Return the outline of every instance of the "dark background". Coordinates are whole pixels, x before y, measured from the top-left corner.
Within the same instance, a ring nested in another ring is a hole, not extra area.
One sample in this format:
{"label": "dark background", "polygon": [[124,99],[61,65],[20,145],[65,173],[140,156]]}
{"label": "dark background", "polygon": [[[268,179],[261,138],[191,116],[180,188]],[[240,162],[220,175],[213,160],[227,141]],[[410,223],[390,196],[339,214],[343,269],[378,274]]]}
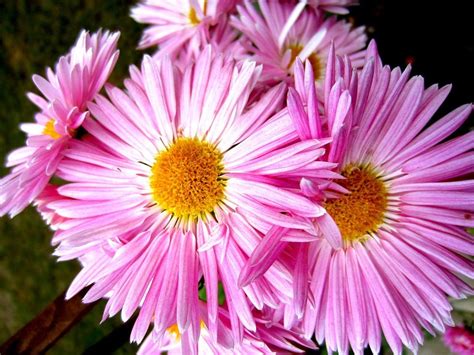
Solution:
{"label": "dark background", "polygon": [[[473,102],[474,98],[473,92],[474,76],[474,23],[472,1],[457,0],[452,1],[388,0],[360,0],[360,5],[352,8],[351,15],[358,25],[366,25],[369,36],[377,41],[378,47],[384,63],[392,65],[405,67],[408,62],[412,62],[412,75],[424,75],[426,87],[439,82],[440,86],[452,83],[453,87],[450,95],[438,113],[446,113],[462,104]],[[471,123],[465,125],[464,130],[473,125],[471,116]]]}
{"label": "dark background", "polygon": [[[17,1],[0,0],[0,163],[2,167],[6,154],[11,150],[24,144],[24,136],[18,129],[19,122],[32,121],[36,107],[27,100],[25,92],[36,91],[31,79],[33,73],[44,75],[46,66],[53,66],[59,56],[67,52],[74,42],[82,28],[94,31],[101,27],[123,32],[119,44],[121,55],[112,80],[117,85],[126,76],[128,64],[139,63],[142,53],[134,50],[143,27],[128,17],[129,8],[134,1],[117,0]],[[350,20],[358,25],[366,25],[369,37],[376,39],[384,63],[404,67],[411,61],[414,74],[424,75],[426,86],[436,83],[442,85],[453,83],[453,91],[439,112],[438,117],[462,104],[473,101],[474,64],[474,51],[471,8],[466,8],[470,1],[430,2],[426,1],[360,0],[360,6],[351,8]],[[0,342],[6,339],[56,297],[71,281],[79,268],[74,262],[56,263],[49,241],[51,234],[34,210],[30,208],[11,221],[6,217],[0,218]],[[121,323],[119,316],[98,327],[104,304],[102,302],[50,352],[56,354],[81,353]],[[119,353],[133,353],[135,348],[127,345]],[[7,170],[0,167],[0,176],[6,175]],[[467,130],[473,123],[467,123],[463,129]]]}

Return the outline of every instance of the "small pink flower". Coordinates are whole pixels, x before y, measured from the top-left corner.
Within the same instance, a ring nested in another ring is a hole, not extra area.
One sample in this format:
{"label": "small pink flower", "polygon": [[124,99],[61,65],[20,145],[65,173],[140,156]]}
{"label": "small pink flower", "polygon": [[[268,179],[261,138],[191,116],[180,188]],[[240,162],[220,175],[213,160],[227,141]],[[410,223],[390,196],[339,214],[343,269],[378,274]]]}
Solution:
{"label": "small pink flower", "polygon": [[21,125],[21,129],[28,134],[26,146],[15,150],[8,156],[6,165],[13,168],[10,174],[0,180],[0,217],[8,213],[12,217],[19,213],[38,196],[44,188],[56,170],[62,158],[62,153],[77,130],[88,115],[87,104],[100,90],[109,76],[117,60],[119,54],[116,49],[119,33],[99,32],[91,35],[84,30],[80,35],[75,45],[67,55],[60,58],[54,71],[48,68],[47,73],[47,79],[37,75],[33,75],[33,80],[45,98],[32,93],[28,94],[29,99],[42,110],[35,115],[36,123],[26,123]]}
{"label": "small pink flower", "polygon": [[235,344],[232,337],[231,322],[228,311],[223,307],[219,307],[218,316],[218,326],[219,332],[217,337],[210,333],[206,325],[206,318],[205,305],[201,302],[201,317],[200,326],[201,330],[198,342],[193,344],[193,339],[190,335],[191,329],[182,334],[179,331],[177,326],[171,326],[160,340],[154,333],[150,334],[145,340],[138,351],[138,355],[162,354],[165,350],[168,354],[188,354],[194,351],[199,354],[224,354],[229,355],[237,353],[242,354],[298,353],[303,353],[307,348],[316,349],[315,344],[311,341],[303,338],[299,329],[289,330],[283,328],[280,324],[269,321],[263,318],[258,312],[254,312],[254,316],[256,321],[256,332],[251,332],[244,330],[242,334],[243,338],[241,344]]}
{"label": "small pink flower", "polygon": [[132,9],[131,16],[138,22],[152,25],[145,30],[143,36],[139,44],[140,49],[158,45],[159,49],[158,56],[165,55],[176,56],[182,48],[186,46],[190,47],[193,53],[203,48],[209,41],[211,28],[221,22],[228,12],[235,7],[235,0],[198,0],[144,0]]}
{"label": "small pink flower", "polygon": [[314,7],[315,9],[342,15],[347,15],[349,12],[347,7],[357,5],[359,1],[355,0],[298,0],[301,2],[307,2],[309,5]]}
{"label": "small pink flower", "polygon": [[[245,53],[245,49],[239,39],[238,41],[239,32],[229,24],[228,16],[222,16],[217,24],[209,29],[209,35],[206,41],[185,43],[174,58],[174,64],[178,66],[181,70],[185,70],[189,63],[196,61],[196,60],[207,45],[210,45],[216,53],[220,53],[230,58],[236,59],[243,58]],[[154,54],[154,58],[158,59],[164,54],[160,49]]]}
{"label": "small pink flower", "polygon": [[347,54],[355,67],[360,67],[363,63],[366,41],[366,37],[363,26],[352,30],[350,24],[343,21],[337,21],[335,17],[324,18],[323,14],[319,13],[308,7],[302,2],[297,5],[290,1],[273,1],[259,0],[259,10],[256,9],[251,1],[245,1],[245,5],[237,6],[239,15],[232,17],[231,24],[243,33],[242,43],[248,51],[247,57],[263,65],[262,81],[270,86],[283,80],[293,82],[292,76],[296,59],[304,61],[308,59],[313,66],[315,80],[322,82],[331,43],[334,43],[337,49],[337,54],[343,56]]}
{"label": "small pink flower", "polygon": [[453,327],[448,327],[443,337],[444,342],[449,348],[452,352],[458,355],[470,355],[474,354],[474,334],[470,331],[462,326],[457,326]]}

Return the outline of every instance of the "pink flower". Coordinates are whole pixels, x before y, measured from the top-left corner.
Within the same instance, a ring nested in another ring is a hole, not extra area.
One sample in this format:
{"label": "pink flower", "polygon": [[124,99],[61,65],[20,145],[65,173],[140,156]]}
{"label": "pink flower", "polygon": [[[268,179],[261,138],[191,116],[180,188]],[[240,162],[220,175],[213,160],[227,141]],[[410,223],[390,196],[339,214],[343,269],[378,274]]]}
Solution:
{"label": "pink flower", "polygon": [[21,129],[28,134],[26,146],[15,150],[8,156],[6,165],[13,168],[11,173],[0,180],[0,217],[8,213],[12,217],[22,211],[43,190],[60,163],[63,151],[67,146],[72,137],[88,115],[87,104],[100,90],[110,74],[120,53],[115,49],[120,33],[98,32],[92,35],[83,30],[75,45],[67,55],[60,58],[56,66],[55,73],[48,67],[47,74],[47,79],[37,75],[33,75],[33,80],[45,98],[32,93],[28,95],[29,99],[42,110],[35,115],[36,123],[26,123],[21,125]]}
{"label": "pink flower", "polygon": [[[256,331],[252,333],[246,330],[242,333],[243,341],[235,347],[232,335],[229,314],[227,310],[223,307],[219,307],[218,314],[218,323],[219,333],[217,338],[212,336],[206,326],[206,312],[201,311],[201,320],[200,325],[201,331],[197,346],[197,352],[200,354],[232,354],[236,353],[249,354],[292,353],[302,353],[304,348],[310,348],[315,349],[316,347],[312,341],[305,340],[297,330],[287,330],[280,325],[269,321],[262,318],[260,314],[255,314],[256,324]],[[153,333],[148,336],[138,351],[138,355],[143,355],[160,354],[165,351],[169,354],[189,354],[196,345],[192,343],[193,339],[189,337],[190,330],[181,335],[176,325],[167,329],[163,339],[157,340]],[[205,305],[201,303],[200,310],[205,309]]]}
{"label": "pink flower", "polygon": [[[400,354],[404,345],[415,352],[423,339],[422,327],[431,332],[445,330],[445,325],[453,325],[448,297],[462,298],[474,291],[458,275],[473,277],[473,263],[462,254],[472,255],[474,241],[464,228],[474,226],[472,215],[474,207],[474,180],[467,178],[474,170],[473,159],[474,131],[455,138],[447,139],[469,116],[472,110],[471,103],[460,107],[424,129],[427,123],[447,96],[450,86],[439,89],[436,84],[425,90],[423,77],[417,76],[409,79],[410,67],[403,71],[382,65],[373,41],[368,50],[366,63],[360,72],[352,71],[349,63],[331,54],[326,74],[324,115],[297,113],[302,107],[290,111],[301,137],[314,138],[313,127],[334,136],[327,159],[339,163],[339,172],[346,178],[337,182],[350,193],[327,196],[324,205],[329,217],[319,223],[326,238],[313,241],[309,248],[310,269],[312,274],[310,289],[313,299],[307,303],[303,322],[307,338],[314,333],[318,342],[326,341],[328,350],[347,354],[350,348],[357,354],[362,354],[364,347],[369,346],[374,353],[379,351],[383,335],[394,353]],[[330,246],[328,235],[342,236],[344,247],[338,251]],[[346,132],[335,136],[333,127]],[[333,100],[344,95],[348,98],[344,101]],[[289,95],[297,97],[296,91]]]}
{"label": "pink flower", "polygon": [[365,51],[366,37],[363,26],[352,31],[350,24],[343,21],[337,21],[335,17],[324,19],[323,15],[305,7],[306,3],[302,2],[295,6],[292,2],[282,1],[284,2],[259,0],[259,12],[250,1],[245,1],[245,6],[237,6],[240,16],[231,18],[231,23],[244,34],[242,41],[249,53],[248,57],[263,65],[262,81],[270,85],[286,80],[291,83],[295,60],[299,58],[304,62],[307,58],[313,66],[315,79],[321,83],[331,42],[337,47],[337,54],[342,56],[347,55],[351,59],[354,66],[358,67],[362,65]]}
{"label": "pink flower", "polygon": [[[239,32],[229,24],[228,17],[226,16],[222,16],[217,24],[209,29],[209,34],[208,38],[200,43],[191,43],[191,42],[184,44],[174,58],[173,63],[179,67],[183,72],[190,62],[196,61],[196,60],[207,45],[211,45],[213,49],[217,53],[221,53],[230,58],[236,59],[243,58],[245,53],[245,49],[242,45],[241,41],[238,40]],[[154,58],[159,59],[164,53],[160,50],[154,54]]]}
{"label": "pink flower", "polygon": [[235,5],[236,0],[193,0],[144,0],[131,10],[131,16],[138,22],[152,25],[145,30],[142,38],[139,44],[139,48],[146,48],[152,46],[158,45],[160,49],[158,54],[174,56],[178,54],[185,44],[192,48],[192,52],[203,48],[209,41],[209,34],[210,28],[222,21],[227,12],[233,9]]}
{"label": "pink flower", "polygon": [[358,4],[358,0],[300,0],[301,3],[306,2],[312,6],[316,9],[343,15],[347,15],[349,12],[347,8],[349,6],[353,6]]}
{"label": "pink flower", "polygon": [[191,328],[196,342],[199,335],[198,281],[202,276],[207,295],[207,327],[212,334],[217,334],[217,288],[220,281],[225,291],[233,336],[238,344],[242,330],[256,331],[256,324],[250,309],[275,308],[292,302],[291,261],[277,260],[264,276],[251,285],[239,289],[237,282],[240,271],[251,253],[262,240],[306,240],[313,238],[307,231],[314,233],[310,219],[322,215],[322,208],[296,192],[300,178],[308,171],[315,171],[315,161],[324,151],[322,142],[299,142],[291,120],[285,110],[271,117],[273,112],[281,103],[285,89],[280,85],[267,92],[258,102],[248,105],[248,98],[262,70],[252,62],[236,63],[214,53],[209,47],[181,74],[166,57],[158,61],[146,56],[140,69],[132,68],[132,78],[125,81],[126,91],[111,87],[106,87],[109,99],[99,96],[89,106],[94,119],[83,124],[95,141],[73,142],[58,172],[58,177],[71,182],[57,189],[62,198],[43,206],[66,220],[57,227],[53,243],[60,243],[56,254],[63,258],[80,258],[84,266],[70,287],[67,298],[93,283],[83,301],[90,302],[103,297],[109,297],[104,317],[112,316],[122,310],[122,319],[127,320],[140,307],[139,315],[132,332],[132,340],[142,341],[151,322],[158,337],[164,335],[167,328],[176,324],[181,335]]}
{"label": "pink flower", "polygon": [[448,327],[443,337],[444,342],[449,348],[453,353],[460,355],[472,355],[474,352],[474,334],[470,331],[466,329],[462,326],[456,326],[454,327]]}

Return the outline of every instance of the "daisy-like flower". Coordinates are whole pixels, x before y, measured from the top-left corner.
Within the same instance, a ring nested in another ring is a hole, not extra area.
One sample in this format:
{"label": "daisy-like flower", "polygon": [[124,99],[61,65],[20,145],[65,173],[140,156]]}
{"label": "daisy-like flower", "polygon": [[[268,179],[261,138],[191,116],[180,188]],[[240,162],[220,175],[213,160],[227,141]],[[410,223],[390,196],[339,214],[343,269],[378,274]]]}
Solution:
{"label": "daisy-like flower", "polygon": [[303,3],[295,4],[290,1],[273,1],[259,0],[259,10],[255,8],[251,1],[246,1],[244,6],[237,5],[239,16],[233,16],[230,23],[243,33],[242,42],[249,52],[248,57],[263,65],[262,81],[270,85],[283,81],[293,82],[292,76],[296,57],[303,61],[308,59],[313,66],[314,76],[317,81],[322,81],[328,53],[331,43],[334,43],[337,49],[337,54],[342,56],[347,55],[351,59],[354,66],[359,68],[363,63],[366,41],[366,37],[363,26],[352,30],[350,24],[343,21],[337,21],[336,16],[325,19],[322,14],[314,11]]}
{"label": "daisy-like flower", "polygon": [[56,253],[63,259],[80,258],[84,267],[69,289],[68,298],[87,285],[94,284],[83,300],[87,302],[109,296],[104,317],[113,315],[121,310],[125,321],[140,307],[139,314],[132,333],[132,340],[141,341],[152,321],[158,338],[170,327],[176,324],[181,334],[190,329],[196,342],[199,335],[198,281],[202,278],[206,289],[208,314],[206,325],[211,334],[217,334],[218,281],[222,283],[228,302],[232,333],[238,344],[244,328],[255,332],[256,327],[251,308],[275,307],[292,302],[292,279],[288,263],[277,261],[261,279],[242,289],[237,286],[238,275],[248,257],[263,238],[283,237],[289,240],[308,240],[306,231],[314,229],[309,220],[323,214],[323,208],[296,193],[295,184],[308,171],[315,171],[315,161],[324,151],[321,142],[299,142],[291,120],[285,110],[269,118],[281,102],[285,89],[283,85],[275,87],[250,106],[246,103],[262,69],[253,62],[236,63],[214,53],[209,47],[181,74],[166,57],[158,61],[146,56],[140,70],[133,69],[133,78],[125,81],[126,92],[107,86],[109,100],[99,95],[89,107],[95,120],[85,122],[84,127],[95,141],[76,141],[65,154],[66,158],[57,175],[70,183],[58,188],[61,199],[47,203],[43,208],[65,219],[55,225],[57,229],[53,242],[60,244]]}
{"label": "daisy-like flower", "polygon": [[[215,52],[224,54],[230,58],[236,59],[243,58],[245,54],[245,49],[242,45],[242,42],[237,38],[241,35],[235,28],[231,26],[227,16],[221,18],[218,23],[209,30],[209,38],[197,45],[190,43],[185,44],[177,54],[173,61],[180,69],[184,70],[189,63],[196,60],[204,48],[209,44]],[[155,53],[154,57],[158,59],[164,54],[159,51]]]}
{"label": "daisy-like flower", "polygon": [[[304,318],[305,335],[309,337],[315,332],[317,342],[325,341],[329,350],[347,354],[350,348],[359,355],[367,345],[376,353],[380,350],[382,334],[395,354],[402,354],[403,344],[414,352],[423,340],[422,327],[431,332],[444,330],[446,325],[453,325],[448,297],[461,298],[472,293],[472,288],[460,279],[459,275],[473,277],[473,263],[462,254],[472,255],[474,241],[464,228],[474,226],[474,180],[467,178],[474,171],[474,131],[455,138],[448,138],[468,117],[473,109],[471,104],[462,106],[425,128],[428,122],[447,96],[451,86],[440,88],[434,85],[425,90],[423,78],[418,76],[409,79],[410,67],[403,71],[382,66],[374,42],[369,46],[367,62],[359,73],[351,72],[348,63],[330,56],[326,75],[325,108],[327,118],[335,111],[334,120],[317,122],[319,115],[305,115],[303,108],[292,110],[292,116],[299,132],[308,132],[308,138],[312,138],[312,127],[346,127],[346,133],[334,140],[329,150],[329,159],[339,164],[339,171],[346,178],[337,182],[350,193],[327,197],[324,207],[331,217],[322,232],[342,236],[344,247],[338,250],[331,247],[326,239],[320,239],[310,244],[309,255],[312,278],[310,288],[313,298],[307,305]],[[349,92],[352,99],[349,111],[331,101],[331,95],[337,92]]]}
{"label": "daisy-like flower", "polygon": [[[256,322],[256,331],[252,333],[245,330],[243,334],[243,340],[235,349],[230,326],[230,321],[229,314],[224,307],[220,307],[218,315],[219,335],[217,339],[213,338],[207,329],[205,320],[201,320],[201,333],[197,344],[192,343],[193,339],[189,338],[189,332],[184,334],[180,334],[177,326],[175,325],[167,329],[165,336],[161,342],[155,341],[152,333],[148,336],[138,351],[138,355],[162,354],[165,350],[168,354],[189,354],[197,345],[197,354],[224,354],[229,355],[237,353],[242,354],[298,353],[304,352],[304,348],[316,349],[315,344],[309,340],[305,340],[300,332],[285,329],[281,325],[270,322],[262,318],[260,314],[254,314]],[[201,311],[201,317],[205,318],[207,316],[205,311]],[[205,306],[201,304],[201,310],[205,309]]]}
{"label": "daisy-like flower", "polygon": [[131,16],[138,22],[152,25],[145,30],[138,47],[143,48],[159,45],[159,56],[168,55],[172,56],[177,55],[180,49],[186,44],[194,49],[192,51],[197,51],[209,42],[209,32],[210,28],[220,22],[227,13],[235,7],[236,0],[144,0],[131,10]]}
{"label": "daisy-like flower", "polygon": [[470,355],[474,353],[474,335],[472,331],[470,331],[461,325],[462,326],[448,327],[443,337],[444,342],[449,348],[453,353],[460,355]]}
{"label": "daisy-like flower", "polygon": [[45,187],[62,159],[62,152],[88,115],[87,104],[100,90],[112,71],[120,53],[116,49],[119,33],[99,32],[91,35],[84,30],[78,38],[77,42],[68,54],[60,58],[54,71],[47,68],[47,79],[37,75],[33,75],[33,80],[45,98],[32,93],[28,94],[29,99],[42,110],[34,116],[37,123],[26,123],[21,125],[21,129],[28,135],[26,146],[15,150],[8,156],[6,166],[13,168],[10,174],[0,180],[0,217],[8,213],[12,217],[19,213],[37,197]]}
{"label": "daisy-like flower", "polygon": [[346,7],[357,5],[359,1],[353,0],[300,0],[299,3],[306,3],[314,7],[315,9],[342,15],[346,15],[350,12]]}

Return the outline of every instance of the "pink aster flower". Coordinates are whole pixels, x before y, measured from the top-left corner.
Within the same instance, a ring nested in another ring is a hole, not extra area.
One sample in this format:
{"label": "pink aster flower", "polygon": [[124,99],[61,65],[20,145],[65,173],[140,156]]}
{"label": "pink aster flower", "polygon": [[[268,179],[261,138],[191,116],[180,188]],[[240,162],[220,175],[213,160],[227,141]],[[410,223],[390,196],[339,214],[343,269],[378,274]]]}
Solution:
{"label": "pink aster flower", "polygon": [[[295,353],[300,353],[304,352],[303,348],[310,348],[315,349],[316,347],[312,341],[305,340],[297,330],[288,330],[279,325],[264,319],[258,314],[254,314],[256,321],[256,331],[252,333],[246,330],[242,333],[243,338],[242,342],[235,347],[230,326],[230,321],[229,314],[225,308],[220,307],[218,313],[219,335],[217,339],[213,338],[206,326],[206,312],[201,312],[201,323],[200,321],[201,332],[197,346],[197,352],[200,354],[232,354],[236,353],[245,354]],[[143,355],[160,354],[165,351],[169,354],[189,354],[196,345],[192,343],[193,339],[189,337],[189,330],[183,334],[180,333],[177,326],[173,326],[167,329],[165,336],[161,341],[156,341],[153,333],[148,336],[138,351],[138,355]],[[200,309],[206,309],[202,303]]]}
{"label": "pink aster flower", "polygon": [[[307,304],[304,317],[304,328],[308,338],[315,332],[317,342],[325,341],[328,349],[345,355],[350,349],[361,355],[365,346],[369,346],[375,354],[379,351],[383,335],[394,353],[401,354],[404,345],[415,352],[423,339],[422,327],[431,332],[445,330],[445,325],[453,325],[448,297],[461,298],[472,293],[472,288],[460,279],[459,275],[474,277],[473,262],[462,255],[473,255],[473,239],[464,228],[474,226],[474,180],[467,178],[474,170],[474,132],[453,138],[448,138],[470,116],[472,104],[463,105],[425,128],[428,122],[447,96],[451,86],[440,88],[434,85],[425,90],[422,76],[409,78],[410,66],[404,71],[383,66],[373,41],[369,47],[367,60],[361,72],[352,72],[349,63],[331,56],[328,64],[325,89],[325,116],[299,114],[295,108],[292,115],[301,137],[303,132],[311,139],[313,127],[345,127],[346,133],[333,141],[329,151],[329,159],[339,164],[338,171],[346,178],[337,182],[350,193],[327,196],[324,206],[330,217],[321,232],[342,236],[344,247],[338,250],[332,248],[327,239],[320,239],[311,243],[309,250],[312,298]],[[346,105],[341,106],[330,98],[337,92],[350,94],[351,102],[347,112]]]}
{"label": "pink aster flower", "polygon": [[41,109],[35,116],[36,123],[26,123],[21,125],[21,129],[28,134],[26,146],[15,150],[8,156],[6,166],[13,168],[10,174],[0,180],[0,217],[8,213],[12,217],[20,212],[35,199],[38,194],[44,189],[62,159],[62,152],[88,115],[86,104],[98,93],[109,76],[115,64],[119,54],[116,49],[119,33],[99,32],[91,35],[84,30],[78,38],[77,42],[68,54],[60,58],[54,71],[48,68],[47,73],[47,79],[37,75],[33,75],[33,80],[45,98],[32,93],[28,94],[29,99]]}
{"label": "pink aster flower", "polygon": [[[218,23],[209,30],[209,38],[198,45],[190,43],[185,44],[176,55],[173,61],[183,72],[191,61],[195,61],[197,58],[207,45],[210,45],[216,53],[221,53],[230,58],[236,59],[243,58],[245,54],[245,49],[238,38],[240,34],[236,29],[229,24],[228,17],[226,16],[220,19]],[[154,57],[158,59],[164,54],[160,51],[155,53]]]}
{"label": "pink aster flower", "polygon": [[470,331],[462,326],[456,326],[454,327],[448,327],[443,337],[444,342],[454,354],[461,355],[472,355],[474,352],[474,334]]}
{"label": "pink aster flower", "polygon": [[56,254],[65,258],[81,258],[84,266],[66,294],[69,298],[84,287],[93,284],[83,301],[90,302],[105,296],[109,298],[104,316],[111,316],[121,311],[125,321],[140,307],[139,314],[132,333],[132,340],[142,341],[151,322],[158,339],[166,333],[166,329],[176,324],[181,334],[190,329],[195,340],[199,337],[198,281],[202,278],[207,294],[207,326],[211,334],[217,334],[217,297],[218,282],[222,283],[228,303],[229,318],[234,339],[238,343],[244,328],[253,332],[257,329],[251,308],[261,309],[265,306],[276,308],[282,303],[292,303],[292,278],[288,263],[277,260],[264,276],[254,283],[242,289],[237,286],[238,275],[248,257],[263,238],[283,237],[289,240],[306,240],[313,227],[309,220],[323,213],[322,208],[296,192],[297,183],[304,171],[315,170],[315,160],[324,152],[321,141],[299,142],[291,120],[284,111],[270,117],[284,96],[284,85],[276,86],[250,107],[247,102],[262,69],[253,62],[236,63],[214,53],[209,47],[181,74],[166,57],[158,61],[146,56],[140,70],[133,69],[132,79],[125,80],[126,91],[107,86],[108,99],[99,95],[89,107],[95,120],[87,120],[83,126],[96,141],[75,141],[65,155],[57,176],[71,182],[58,188],[61,199],[48,203],[45,208],[66,219],[57,228],[53,242],[60,243]]}
{"label": "pink aster flower", "polygon": [[152,25],[145,30],[142,38],[139,44],[140,49],[158,45],[160,49],[159,55],[177,55],[180,49],[186,44],[193,48],[195,52],[209,42],[209,32],[210,28],[218,23],[226,13],[234,8],[236,0],[165,0],[144,0],[131,10],[131,16],[138,22]]}
{"label": "pink aster flower", "polygon": [[307,3],[313,7],[318,10],[322,10],[324,11],[342,15],[345,15],[349,13],[347,7],[357,5],[359,1],[353,0],[300,0],[299,3]]}
{"label": "pink aster flower", "polygon": [[249,53],[248,57],[263,65],[262,81],[270,85],[285,80],[291,82],[296,57],[303,61],[308,59],[313,66],[315,79],[321,82],[331,43],[334,43],[337,49],[337,54],[343,56],[347,54],[355,67],[360,67],[363,63],[366,41],[366,37],[363,26],[352,30],[350,24],[343,21],[337,21],[335,17],[324,18],[322,14],[316,12],[309,8],[305,8],[303,3],[296,5],[290,1],[273,1],[259,0],[259,12],[250,1],[245,1],[245,6],[237,6],[240,16],[231,18],[231,23],[244,34],[242,40]]}

